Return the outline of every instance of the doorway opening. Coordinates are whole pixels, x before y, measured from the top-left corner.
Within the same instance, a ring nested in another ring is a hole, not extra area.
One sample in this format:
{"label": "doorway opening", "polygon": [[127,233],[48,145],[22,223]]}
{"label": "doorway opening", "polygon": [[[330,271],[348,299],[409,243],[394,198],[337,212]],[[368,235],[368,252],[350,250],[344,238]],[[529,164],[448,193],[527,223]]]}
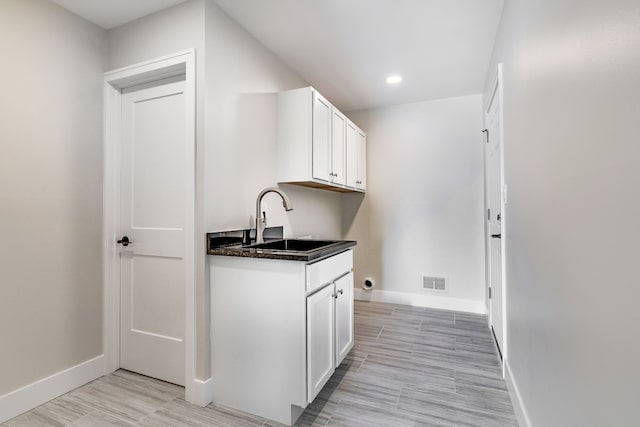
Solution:
{"label": "doorway opening", "polygon": [[195,50],[190,50],[105,73],[104,88],[105,101],[103,238],[104,336],[105,374],[123,368],[185,386],[185,399],[192,403],[195,397],[195,185]]}

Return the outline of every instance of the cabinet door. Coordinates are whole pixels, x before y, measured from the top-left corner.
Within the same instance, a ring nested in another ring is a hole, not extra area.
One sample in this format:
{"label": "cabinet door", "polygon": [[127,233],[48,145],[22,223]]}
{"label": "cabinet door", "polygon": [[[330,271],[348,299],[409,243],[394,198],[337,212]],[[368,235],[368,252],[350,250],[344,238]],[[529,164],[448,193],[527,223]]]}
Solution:
{"label": "cabinet door", "polygon": [[317,292],[307,297],[307,372],[308,402],[312,402],[316,396],[332,375],[335,369],[335,344],[334,297],[334,283],[326,286]]}
{"label": "cabinet door", "polygon": [[326,181],[330,181],[330,175],[331,133],[332,107],[330,103],[314,90],[313,95],[313,112],[312,135],[312,143],[313,147],[312,154],[313,158],[312,168],[313,178]]}
{"label": "cabinet door", "polygon": [[358,182],[357,165],[357,145],[358,131],[354,124],[348,121],[346,131],[346,186],[353,188],[357,188],[356,180]]}
{"label": "cabinet door", "polygon": [[357,173],[356,187],[362,190],[366,190],[366,135],[362,131],[358,130],[357,134],[356,155],[357,163],[356,167]]}
{"label": "cabinet door", "polygon": [[346,117],[338,110],[334,108],[332,112],[332,130],[331,153],[331,182],[342,185],[344,185],[346,181],[344,170],[345,170],[345,150],[346,128]]}
{"label": "cabinet door", "polygon": [[335,282],[336,295],[335,304],[336,340],[336,367],[338,367],[353,346],[354,340],[354,310],[353,287],[353,273],[351,272]]}

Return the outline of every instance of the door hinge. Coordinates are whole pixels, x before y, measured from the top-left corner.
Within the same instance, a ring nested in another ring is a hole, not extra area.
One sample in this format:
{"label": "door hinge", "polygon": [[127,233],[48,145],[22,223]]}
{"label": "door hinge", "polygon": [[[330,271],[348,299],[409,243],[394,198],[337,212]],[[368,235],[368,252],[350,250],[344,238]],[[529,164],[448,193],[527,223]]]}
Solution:
{"label": "door hinge", "polygon": [[492,299],[492,289],[490,286],[488,289],[489,299]]}
{"label": "door hinge", "polygon": [[491,210],[489,209],[487,209],[487,220],[490,220]]}

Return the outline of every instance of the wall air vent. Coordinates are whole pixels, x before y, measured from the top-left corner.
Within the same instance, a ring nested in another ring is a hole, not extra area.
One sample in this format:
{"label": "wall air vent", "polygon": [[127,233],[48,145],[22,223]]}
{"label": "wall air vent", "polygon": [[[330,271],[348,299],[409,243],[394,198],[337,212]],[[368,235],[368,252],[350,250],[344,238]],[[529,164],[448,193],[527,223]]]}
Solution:
{"label": "wall air vent", "polygon": [[446,277],[428,276],[422,276],[422,290],[439,291],[447,291],[447,281]]}

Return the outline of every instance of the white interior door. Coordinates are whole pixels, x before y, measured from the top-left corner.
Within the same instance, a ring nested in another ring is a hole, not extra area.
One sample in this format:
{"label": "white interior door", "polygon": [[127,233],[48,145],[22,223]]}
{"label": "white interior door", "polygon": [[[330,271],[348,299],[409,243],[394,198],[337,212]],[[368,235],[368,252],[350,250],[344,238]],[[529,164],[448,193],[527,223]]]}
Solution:
{"label": "white interior door", "polygon": [[502,237],[502,219],[503,186],[501,157],[502,153],[500,105],[501,101],[497,85],[485,115],[485,122],[488,140],[486,153],[487,195],[489,213],[487,217],[487,228],[489,247],[489,264],[490,310],[490,321],[501,355],[504,348],[503,276],[502,261],[503,242]]}
{"label": "white interior door", "polygon": [[180,385],[185,384],[185,228],[188,199],[188,182],[185,144],[187,144],[185,94],[185,81],[173,81],[126,91],[122,97],[121,197],[120,204],[120,227],[122,236],[127,236],[133,243],[121,247],[120,258],[121,302],[120,367]]}

